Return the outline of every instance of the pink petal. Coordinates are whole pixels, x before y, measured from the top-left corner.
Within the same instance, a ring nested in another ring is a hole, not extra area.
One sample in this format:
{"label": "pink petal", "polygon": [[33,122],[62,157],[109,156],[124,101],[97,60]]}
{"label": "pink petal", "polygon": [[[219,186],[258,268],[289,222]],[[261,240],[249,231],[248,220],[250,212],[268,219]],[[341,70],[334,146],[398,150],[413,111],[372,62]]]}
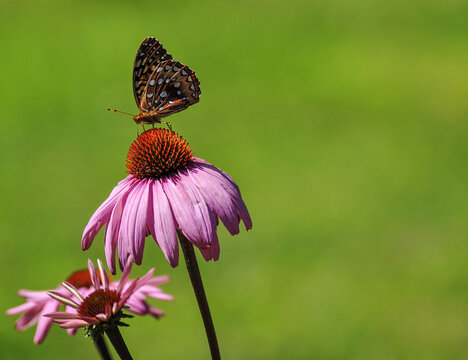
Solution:
{"label": "pink petal", "polygon": [[98,266],[100,274],[101,281],[103,288],[103,289],[108,290],[109,288],[109,284],[106,272],[100,259],[97,259]]}
{"label": "pink petal", "polygon": [[177,238],[176,227],[170,204],[164,192],[159,180],[153,180],[151,184],[150,202],[152,203],[149,209],[151,216],[148,216],[148,221],[147,223],[149,231],[164,254],[167,260],[172,267],[178,266],[179,250]]}
{"label": "pink petal", "polygon": [[154,317],[159,318],[165,315],[166,314],[162,311],[158,309],[153,307],[149,307],[149,313],[154,316]]}
{"label": "pink petal", "polygon": [[[91,324],[86,321],[82,320],[72,320],[62,323],[61,323],[60,327],[65,328],[78,328],[85,327]],[[98,323],[98,321],[93,322],[96,323]]]}
{"label": "pink petal", "polygon": [[130,274],[132,268],[133,258],[132,256],[129,256],[125,265],[122,275],[118,284],[117,292],[121,293],[124,288],[124,287],[126,284]]}
{"label": "pink petal", "polygon": [[83,302],[84,300],[83,296],[80,293],[73,285],[65,281],[61,283],[79,302]]}
{"label": "pink petal", "polygon": [[212,165],[203,160],[204,159],[194,158],[193,162],[195,167],[200,169],[206,173],[216,178],[227,192],[234,202],[239,216],[243,221],[247,230],[252,229],[252,222],[248,211],[242,199],[239,188],[232,178],[226,173]]}
{"label": "pink petal", "polygon": [[[141,196],[146,184],[146,180],[140,180],[137,186],[129,192],[128,197],[123,210],[120,228],[118,238],[118,255],[120,267],[122,270],[129,255],[134,255],[134,246],[136,227],[136,220],[141,197]],[[146,235],[146,219],[144,225]]]}
{"label": "pink petal", "polygon": [[[44,314],[43,316],[54,319],[54,320],[69,319],[76,319],[81,318],[76,314],[75,314],[67,312],[49,312],[51,313],[44,312]],[[54,310],[55,311],[56,311],[58,307]]]}
{"label": "pink petal", "polygon": [[200,248],[206,248],[210,246],[213,239],[213,234],[216,233],[216,220],[215,215],[207,205],[199,190],[190,182],[186,181],[187,174],[179,173],[180,177],[176,178],[166,179],[162,182],[164,191],[169,199],[174,216],[181,231],[193,244]]}
{"label": "pink petal", "polygon": [[195,169],[189,172],[189,178],[198,188],[202,194],[206,202],[221,220],[230,233],[234,235],[239,233],[239,222],[236,207],[234,201],[218,179],[210,175],[199,169]]}
{"label": "pink petal", "polygon": [[14,315],[29,311],[30,310],[36,306],[34,303],[28,302],[23,304],[22,304],[13,308],[8,309],[6,312],[7,315]]}
{"label": "pink petal", "polygon": [[127,190],[131,186],[134,179],[130,174],[129,176],[118,183],[109,196],[101,205],[92,216],[84,230],[82,238],[82,249],[84,250],[88,249],[91,245],[96,235],[104,224],[109,220],[112,211],[119,198],[124,194]]}
{"label": "pink petal", "polygon": [[150,269],[145,275],[141,277],[139,281],[139,285],[137,289],[141,287],[142,286],[144,286],[146,282],[150,280],[153,275],[155,271],[155,269],[154,267]]}
{"label": "pink petal", "polygon": [[136,301],[131,297],[126,301],[125,305],[129,307],[128,311],[135,313],[139,315],[145,315],[148,311],[148,306],[144,301],[140,301],[136,300]]}
{"label": "pink petal", "polygon": [[118,303],[118,307],[119,309],[123,307],[127,300],[133,293],[135,289],[138,285],[139,278],[136,278],[131,282],[129,287],[121,294],[121,297]]}
{"label": "pink petal", "polygon": [[93,286],[96,290],[99,290],[100,288],[100,284],[98,276],[94,265],[90,259],[88,259],[88,269]]}
{"label": "pink petal", "polygon": [[116,274],[115,263],[115,253],[118,240],[118,236],[120,229],[121,225],[122,215],[123,209],[129,193],[136,186],[137,182],[135,181],[127,188],[126,192],[122,193],[115,205],[111,215],[106,229],[105,240],[105,249],[106,259],[108,267],[112,274]]}
{"label": "pink petal", "polygon": [[19,331],[22,331],[34,325],[37,321],[40,315],[40,312],[42,308],[42,306],[38,307],[36,307],[35,311],[29,311],[27,312],[17,320],[15,324],[15,328]]}
{"label": "pink petal", "polygon": [[146,282],[147,285],[151,285],[155,286],[160,285],[166,283],[170,281],[170,277],[166,275],[162,276],[155,277]]}
{"label": "pink petal", "polygon": [[136,204],[137,210],[135,213],[134,233],[129,235],[133,236],[133,253],[136,265],[141,265],[142,261],[146,235],[147,235],[147,226],[148,208],[150,207],[149,200],[149,195],[151,182],[148,180],[144,180],[142,189]]}

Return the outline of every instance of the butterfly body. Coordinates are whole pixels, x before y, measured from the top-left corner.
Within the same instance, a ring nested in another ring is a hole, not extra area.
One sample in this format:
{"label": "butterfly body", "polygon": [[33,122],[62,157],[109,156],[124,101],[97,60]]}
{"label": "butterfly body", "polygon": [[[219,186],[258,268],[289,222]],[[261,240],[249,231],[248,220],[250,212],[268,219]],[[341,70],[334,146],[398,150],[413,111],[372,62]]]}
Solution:
{"label": "butterfly body", "polygon": [[163,48],[159,41],[152,37],[148,37],[142,43],[138,49],[134,63],[133,72],[133,87],[135,99],[141,113],[133,117],[134,121],[139,124],[148,124],[161,123],[162,118],[183,110],[199,101],[200,91],[199,82],[193,70],[177,61],[173,60],[172,56]]}

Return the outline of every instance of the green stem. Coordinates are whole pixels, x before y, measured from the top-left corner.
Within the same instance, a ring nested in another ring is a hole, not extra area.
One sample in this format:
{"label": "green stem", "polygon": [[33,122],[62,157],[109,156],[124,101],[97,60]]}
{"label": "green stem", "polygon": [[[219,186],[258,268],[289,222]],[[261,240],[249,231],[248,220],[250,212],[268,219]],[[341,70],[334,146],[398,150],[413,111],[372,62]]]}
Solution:
{"label": "green stem", "polygon": [[204,288],[196,258],[194,251],[193,246],[180,231],[178,235],[185,258],[187,268],[203,321],[211,352],[211,356],[213,360],[221,360],[217,338]]}

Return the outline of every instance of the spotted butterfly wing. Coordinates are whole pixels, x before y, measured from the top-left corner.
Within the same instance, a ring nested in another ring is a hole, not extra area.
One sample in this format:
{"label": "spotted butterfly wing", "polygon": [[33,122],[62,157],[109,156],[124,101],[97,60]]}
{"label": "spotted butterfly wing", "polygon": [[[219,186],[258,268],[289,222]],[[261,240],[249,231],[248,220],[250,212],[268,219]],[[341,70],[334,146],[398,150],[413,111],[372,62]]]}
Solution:
{"label": "spotted butterfly wing", "polygon": [[140,108],[140,100],[150,76],[155,71],[158,64],[162,61],[171,60],[172,56],[166,51],[158,40],[153,37],[146,37],[141,44],[137,51],[133,67],[133,89],[136,103]]}
{"label": "spotted butterfly wing", "polygon": [[137,104],[140,110],[140,114],[134,117],[135,122],[139,123],[148,124],[160,123],[162,118],[183,110],[199,101],[200,91],[199,82],[193,70],[177,61],[173,60],[171,55],[167,53],[158,41],[153,38],[147,38],[143,42],[138,51],[134,66],[134,93]]}
{"label": "spotted butterfly wing", "polygon": [[160,63],[156,70],[150,77],[141,99],[140,106],[141,110],[149,115],[155,115],[161,117],[165,117],[185,109],[189,106],[199,101],[200,90],[198,80],[191,69],[177,61],[171,60]]}

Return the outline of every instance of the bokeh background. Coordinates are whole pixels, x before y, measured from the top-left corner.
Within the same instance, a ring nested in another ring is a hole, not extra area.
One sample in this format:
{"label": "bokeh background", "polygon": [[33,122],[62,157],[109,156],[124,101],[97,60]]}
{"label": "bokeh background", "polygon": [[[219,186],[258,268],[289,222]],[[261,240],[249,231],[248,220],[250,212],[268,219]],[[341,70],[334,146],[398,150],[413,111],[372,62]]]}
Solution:
{"label": "bokeh background", "polygon": [[[199,104],[171,117],[175,129],[187,139],[197,154],[231,174],[239,185],[254,222],[254,229],[233,238],[220,227],[221,255],[219,262],[200,263],[224,359],[468,359],[468,241],[467,237],[468,129],[468,3],[462,0],[306,1],[100,1],[0,1],[0,117],[0,205],[0,359],[97,359],[92,343],[82,333],[72,338],[56,326],[41,346],[32,344],[34,329],[20,334],[14,330],[15,317],[6,317],[5,310],[23,301],[15,292],[20,288],[40,290],[51,288],[74,270],[85,267],[87,258],[104,258],[102,231],[89,251],[81,252],[80,235],[90,216],[125,173],[125,156],[138,130],[130,117],[105,111],[109,107],[136,113],[131,86],[131,69],[138,44],[148,35],[156,36],[174,57],[195,70],[201,82],[202,96]],[[170,268],[154,242],[148,238],[143,265],[133,272],[140,275],[155,265],[159,274],[169,274],[173,280],[163,288],[177,298],[173,303],[157,303],[168,315],[158,322],[148,317],[134,318],[123,334],[135,359],[207,359],[210,354],[185,267]]]}

